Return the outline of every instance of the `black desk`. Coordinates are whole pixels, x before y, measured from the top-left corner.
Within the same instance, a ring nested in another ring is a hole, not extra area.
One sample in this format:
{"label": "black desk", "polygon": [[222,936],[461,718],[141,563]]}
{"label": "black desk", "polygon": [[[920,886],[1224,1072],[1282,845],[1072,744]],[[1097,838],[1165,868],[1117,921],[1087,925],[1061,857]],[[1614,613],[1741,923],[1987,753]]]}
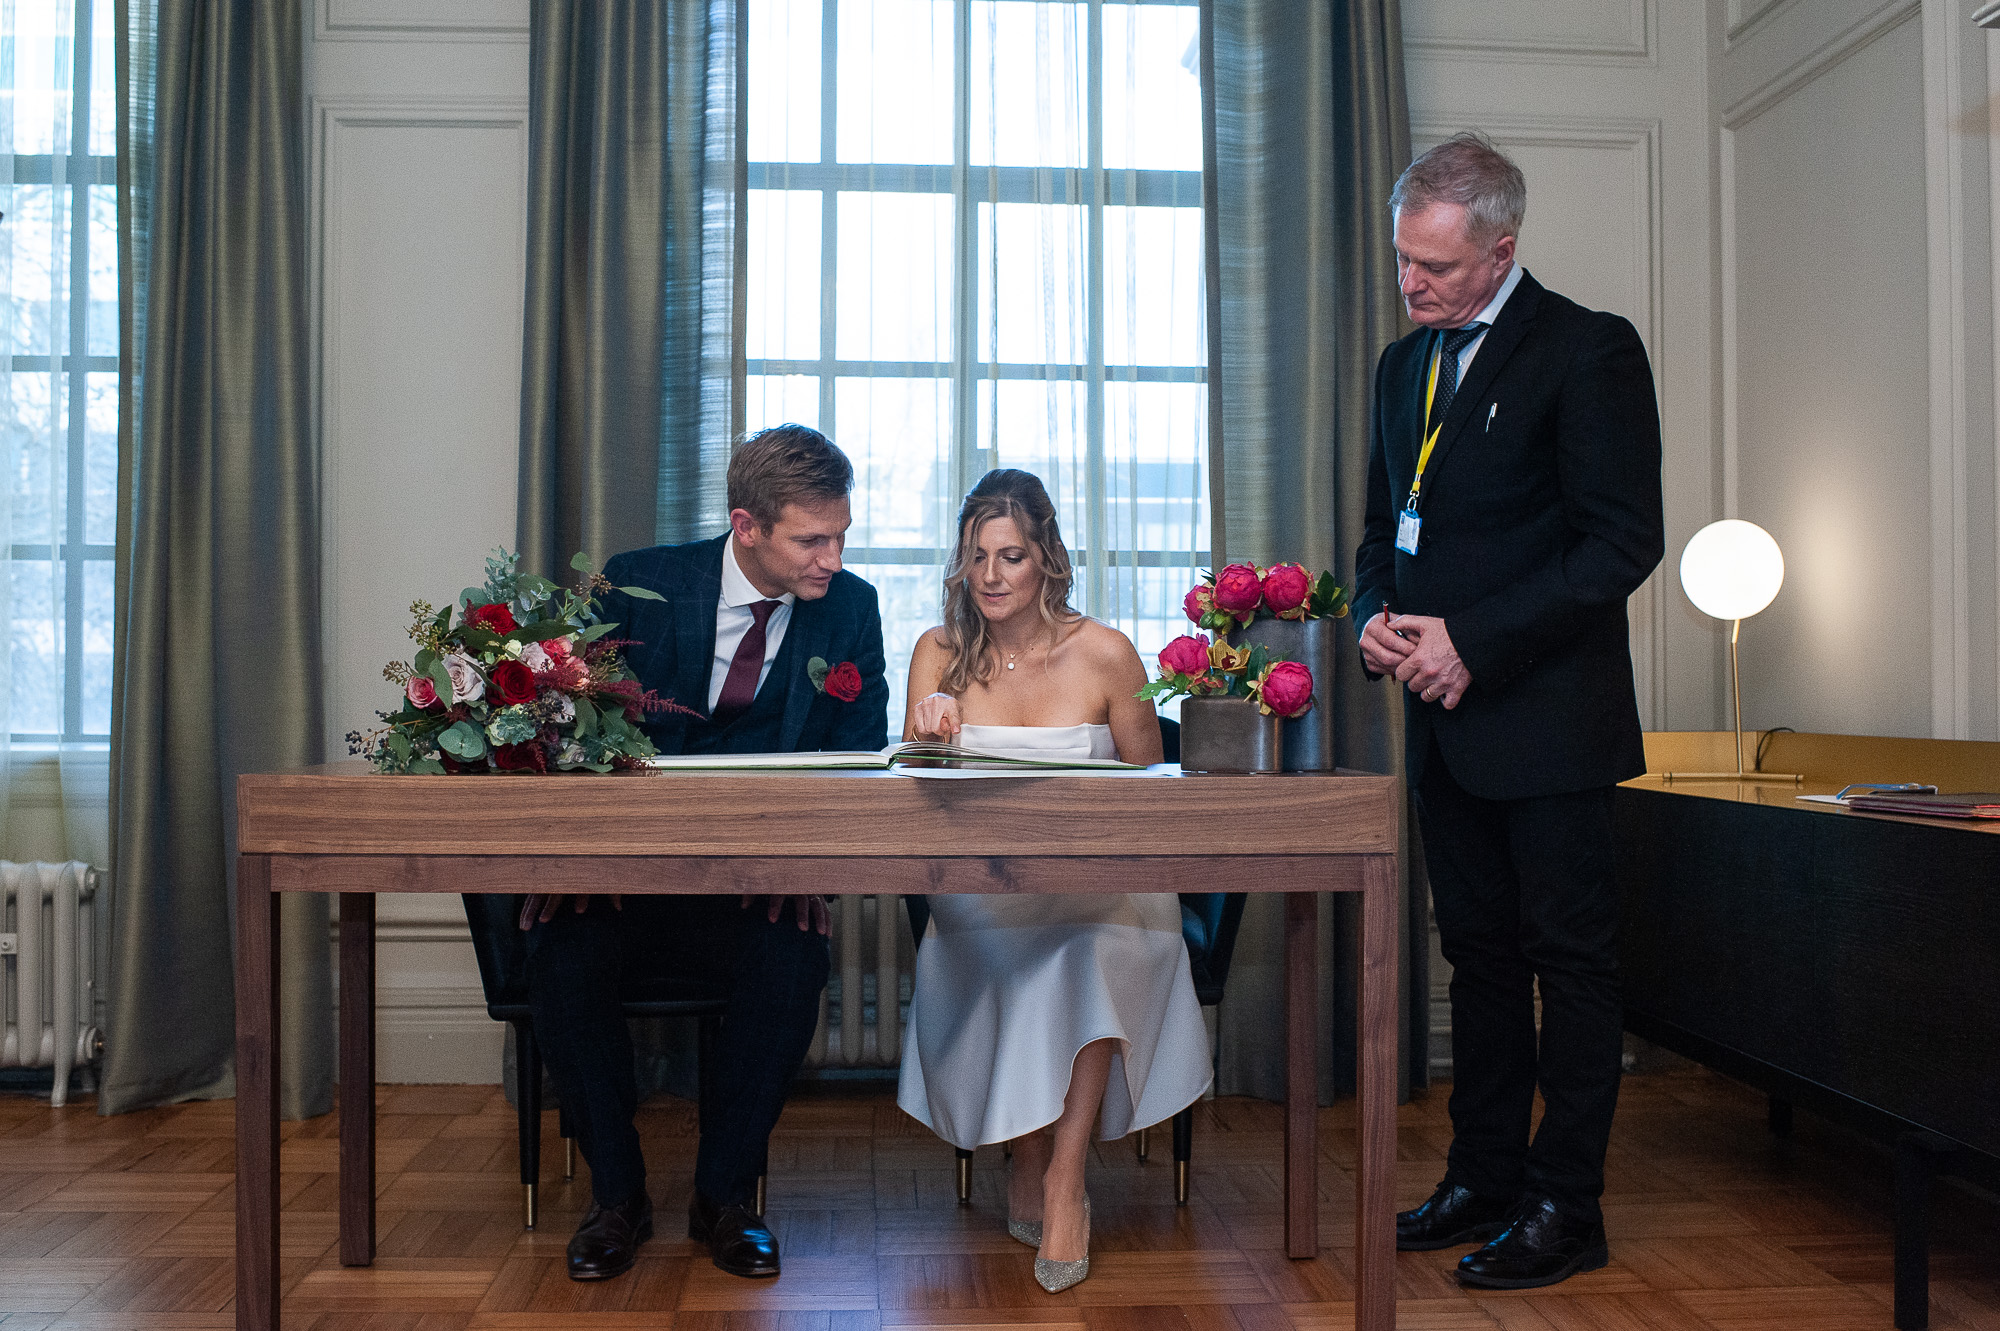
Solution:
{"label": "black desk", "polygon": [[1876,817],[1796,800],[1796,793],[1828,788],[1665,782],[1655,775],[1628,783],[1615,793],[1623,910],[1621,945],[1628,1030],[1757,1087],[1773,1096],[1773,1129],[1786,1131],[1793,1102],[1881,1138],[1896,1148],[1896,1326],[1915,1331],[1928,1323],[1927,1196],[1934,1168],[1983,1179],[2000,1178],[2000,827],[1985,823]]}

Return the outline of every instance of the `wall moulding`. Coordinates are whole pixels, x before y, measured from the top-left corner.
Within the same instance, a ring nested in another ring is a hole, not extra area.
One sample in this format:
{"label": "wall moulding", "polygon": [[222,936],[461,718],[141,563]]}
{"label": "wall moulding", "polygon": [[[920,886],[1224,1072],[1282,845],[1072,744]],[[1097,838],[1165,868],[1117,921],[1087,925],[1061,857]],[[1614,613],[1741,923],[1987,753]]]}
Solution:
{"label": "wall moulding", "polygon": [[1728,52],[1743,44],[1748,38],[1795,4],[1798,0],[1728,0],[1723,51]]}
{"label": "wall moulding", "polygon": [[529,29],[529,0],[319,0],[314,6],[314,41],[527,42]]}
{"label": "wall moulding", "polygon": [[1657,0],[1625,0],[1625,26],[1616,35],[1579,37],[1558,32],[1514,31],[1493,23],[1472,28],[1463,22],[1467,15],[1505,14],[1505,7],[1456,4],[1427,6],[1424,12],[1451,16],[1430,29],[1421,13],[1411,22],[1412,8],[1405,7],[1405,50],[1412,55],[1460,60],[1556,62],[1570,64],[1657,65]]}
{"label": "wall moulding", "polygon": [[[1921,13],[1921,0],[1890,0],[1768,79],[1723,109],[1720,121],[1722,130],[1737,130],[1833,68]],[[1793,1],[1779,0],[1779,9]]]}

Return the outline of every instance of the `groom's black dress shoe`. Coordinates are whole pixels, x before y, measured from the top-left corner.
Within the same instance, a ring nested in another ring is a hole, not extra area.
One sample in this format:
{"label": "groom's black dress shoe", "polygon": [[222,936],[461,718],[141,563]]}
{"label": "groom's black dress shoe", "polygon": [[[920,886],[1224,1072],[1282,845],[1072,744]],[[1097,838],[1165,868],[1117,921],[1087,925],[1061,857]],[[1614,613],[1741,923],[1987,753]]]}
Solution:
{"label": "groom's black dress shoe", "polygon": [[574,1281],[590,1281],[608,1279],[624,1273],[634,1265],[638,1245],[653,1236],[652,1204],[645,1192],[641,1192],[621,1204],[606,1209],[593,1203],[567,1246],[568,1275]]}
{"label": "groom's black dress shoe", "polygon": [[1602,1268],[1609,1260],[1602,1220],[1568,1217],[1548,1198],[1530,1198],[1517,1209],[1513,1223],[1491,1243],[1461,1259],[1456,1270],[1461,1283],[1489,1288],[1522,1289],[1556,1284],[1574,1274]]}
{"label": "groom's black dress shoe", "polygon": [[775,1277],[781,1272],[778,1244],[762,1217],[740,1204],[717,1206],[697,1191],[691,1199],[689,1210],[689,1236],[691,1240],[706,1243],[715,1266],[726,1273],[746,1277]]}
{"label": "groom's black dress shoe", "polygon": [[1482,1243],[1502,1233],[1514,1208],[1514,1198],[1490,1199],[1448,1181],[1440,1184],[1430,1199],[1416,1209],[1397,1213],[1397,1250],[1428,1251],[1469,1243]]}

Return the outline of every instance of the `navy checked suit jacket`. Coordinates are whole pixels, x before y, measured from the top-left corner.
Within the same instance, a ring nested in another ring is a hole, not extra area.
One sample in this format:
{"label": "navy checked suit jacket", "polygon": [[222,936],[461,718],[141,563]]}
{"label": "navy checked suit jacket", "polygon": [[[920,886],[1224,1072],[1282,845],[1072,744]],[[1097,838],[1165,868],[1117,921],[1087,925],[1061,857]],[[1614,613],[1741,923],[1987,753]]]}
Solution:
{"label": "navy checked suit jacket", "polygon": [[[728,732],[727,752],[876,750],[886,745],[888,691],[878,598],[874,586],[844,569],[834,576],[825,597],[795,602],[783,647],[757,697],[760,705],[776,690],[782,707],[755,707]],[[643,686],[707,716],[725,535],[707,540],[631,551],[612,557],[603,572],[615,586],[642,586],[665,598],[655,602],[612,591],[604,596],[599,614],[621,625],[612,636],[631,641],[622,653]],[[832,666],[851,661],[864,679],[862,694],[848,703],[818,691],[807,674],[806,664],[816,655]],[[647,717],[646,729],[662,754],[685,753],[689,728],[707,723],[672,713]]]}

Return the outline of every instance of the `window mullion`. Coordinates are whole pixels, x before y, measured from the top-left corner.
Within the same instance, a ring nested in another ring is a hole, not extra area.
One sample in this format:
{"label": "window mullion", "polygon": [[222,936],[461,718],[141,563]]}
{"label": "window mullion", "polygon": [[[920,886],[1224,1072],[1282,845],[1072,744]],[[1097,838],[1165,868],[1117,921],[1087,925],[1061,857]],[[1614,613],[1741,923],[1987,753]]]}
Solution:
{"label": "window mullion", "polygon": [[954,117],[952,185],[954,239],[952,281],[955,332],[951,351],[953,422],[949,471],[953,495],[965,495],[985,468],[980,465],[981,448],[977,433],[978,295],[977,207],[971,196],[970,134],[971,90],[971,0],[954,0]]}
{"label": "window mullion", "polygon": [[62,731],[65,739],[79,739],[83,731],[82,705],[83,617],[85,560],[80,556],[84,540],[88,375],[82,369],[88,346],[89,254],[89,168],[90,72],[92,7],[88,0],[76,0],[72,64],[70,143],[68,167],[70,199],[69,293],[67,397],[67,464],[63,550],[64,591],[63,680]]}
{"label": "window mullion", "polygon": [[1086,493],[1089,569],[1085,596],[1086,612],[1099,619],[1109,618],[1108,561],[1111,541],[1105,474],[1104,383],[1104,285],[1103,252],[1105,187],[1103,163],[1102,69],[1103,59],[1102,0],[1088,0],[1085,87],[1087,128],[1086,355]]}
{"label": "window mullion", "polygon": [[[819,381],[819,428],[830,436],[835,434],[838,242],[838,178],[834,178],[821,191]],[[820,128],[820,163],[830,177],[838,159],[838,56],[839,0],[822,0],[821,32],[822,52]]]}

